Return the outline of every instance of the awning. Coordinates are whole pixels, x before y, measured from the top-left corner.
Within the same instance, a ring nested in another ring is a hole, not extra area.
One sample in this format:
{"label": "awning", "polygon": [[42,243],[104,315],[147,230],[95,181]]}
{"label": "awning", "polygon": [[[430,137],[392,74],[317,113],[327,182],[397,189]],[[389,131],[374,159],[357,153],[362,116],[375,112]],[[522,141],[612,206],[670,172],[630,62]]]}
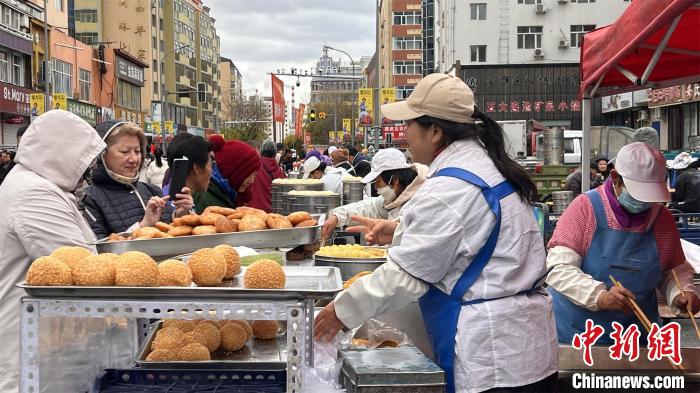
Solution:
{"label": "awning", "polygon": [[665,0],[641,1],[637,0],[631,3],[614,24],[592,31],[584,36],[580,55],[581,69],[581,83],[578,98],[587,97],[593,89],[604,95],[650,87],[663,87],[676,85],[696,79],[700,74],[700,3],[696,0]]}

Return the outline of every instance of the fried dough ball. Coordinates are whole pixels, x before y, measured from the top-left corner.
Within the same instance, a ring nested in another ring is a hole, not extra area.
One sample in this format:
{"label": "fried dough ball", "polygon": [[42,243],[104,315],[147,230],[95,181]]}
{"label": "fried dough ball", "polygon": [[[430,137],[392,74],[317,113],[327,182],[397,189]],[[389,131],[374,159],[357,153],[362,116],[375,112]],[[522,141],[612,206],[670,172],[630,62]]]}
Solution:
{"label": "fried dough ball", "polygon": [[132,238],[139,239],[161,238],[162,233],[158,228],[152,227],[143,227],[135,230],[132,234]]}
{"label": "fried dough ball", "polygon": [[223,278],[232,278],[240,273],[240,257],[238,253],[235,248],[229,245],[220,245],[212,248],[217,252],[223,257],[226,263],[226,272]]}
{"label": "fried dough ball", "polygon": [[295,226],[296,228],[305,227],[311,227],[317,225],[317,221],[312,219],[311,220],[307,220],[300,223]]}
{"label": "fried dough ball", "polygon": [[292,225],[296,226],[300,223],[305,221],[312,220],[312,219],[311,215],[307,212],[303,211],[297,211],[299,212],[294,212],[290,214],[287,216],[288,220],[292,223]]}
{"label": "fried dough ball", "polygon": [[219,217],[215,223],[215,228],[218,233],[223,233],[238,232],[238,223],[233,221],[233,220],[226,217]]}
{"label": "fried dough ball", "polygon": [[146,357],[146,361],[174,361],[178,360],[178,356],[172,351],[167,349],[156,349],[149,353],[150,354]]}
{"label": "fried dough ball", "polygon": [[173,218],[172,225],[173,227],[177,227],[178,226],[183,225],[182,222],[181,218],[177,217],[175,218]]}
{"label": "fried dough ball", "polygon": [[55,249],[49,256],[56,258],[72,268],[74,264],[81,261],[84,258],[93,255],[90,251],[82,247],[74,246],[65,246]]}
{"label": "fried dough ball", "polygon": [[161,262],[158,266],[159,273],[158,278],[158,286],[181,286],[186,287],[191,285],[192,281],[192,273],[187,265],[181,261],[171,259]]}
{"label": "fried dough ball", "polygon": [[251,231],[263,230],[267,229],[266,221],[259,216],[255,215],[245,215],[238,224],[238,228],[240,232]]}
{"label": "fried dough ball", "polygon": [[257,339],[267,340],[276,338],[278,334],[279,330],[279,326],[277,321],[263,320],[257,320],[252,322],[252,330],[253,336]]}
{"label": "fried dough ball", "polygon": [[199,226],[200,222],[199,215],[195,214],[190,214],[180,217],[180,221],[182,225],[187,225],[193,227]]}
{"label": "fried dough ball", "polygon": [[215,327],[211,324],[207,323],[200,323],[195,327],[194,332],[200,333],[206,338],[206,342],[205,346],[210,352],[214,352],[219,348],[221,341],[220,333],[219,332],[219,328]]}
{"label": "fried dough ball", "polygon": [[246,270],[244,276],[244,288],[265,289],[280,289],[285,287],[286,277],[284,271],[281,266],[274,261],[267,259],[261,259],[251,264]]}
{"label": "fried dough ball", "polygon": [[221,217],[225,217],[223,215],[214,213],[205,213],[199,216],[200,225],[208,225],[212,226],[215,225],[216,220]]}
{"label": "fried dough ball", "polygon": [[169,229],[168,234],[176,237],[183,236],[187,236],[191,235],[193,231],[193,227],[192,227],[188,225],[181,225],[179,226],[174,226],[170,231]]}
{"label": "fried dough ball", "polygon": [[247,336],[246,332],[242,326],[235,324],[227,324],[220,329],[221,343],[220,347],[227,352],[231,352],[240,350],[245,344],[247,340]]}
{"label": "fried dough ball", "polygon": [[219,214],[225,216],[227,216],[235,213],[236,209],[217,206],[209,206],[204,210],[203,214],[210,213]]}
{"label": "fried dough ball", "polygon": [[129,251],[117,257],[115,263],[115,285],[120,286],[149,287],[154,287],[158,285],[158,279],[159,271],[157,263],[149,256],[141,252],[135,251]]}
{"label": "fried dough ball", "polygon": [[277,229],[292,228],[293,226],[289,220],[284,216],[277,214],[268,214],[268,217],[266,221],[267,226],[271,229]]}
{"label": "fried dough ball", "polygon": [[190,320],[189,320],[166,319],[162,321],[162,328],[170,327],[178,328],[181,332],[185,333],[193,331],[196,325]]}
{"label": "fried dough ball", "polygon": [[216,227],[212,225],[202,225],[194,228],[192,232],[193,235],[217,234]]}
{"label": "fried dough ball", "polygon": [[26,275],[27,284],[35,286],[69,286],[73,284],[72,278],[71,269],[66,263],[57,258],[49,256],[45,256],[37,259],[31,264]]}
{"label": "fried dough ball", "polygon": [[201,320],[195,325],[197,326],[201,324],[208,324],[218,329],[219,329],[223,326],[222,325],[219,321],[213,320]]}
{"label": "fried dough ball", "polygon": [[185,346],[180,349],[177,353],[179,360],[184,361],[202,361],[211,360],[210,352],[206,347],[200,344],[196,343],[192,343]]}
{"label": "fried dough ball", "polygon": [[183,332],[175,327],[166,327],[159,330],[156,334],[155,338],[151,345],[152,350],[158,349],[162,349],[175,350],[181,347],[182,344]]}
{"label": "fried dough ball", "polygon": [[115,275],[114,258],[109,255],[117,256],[113,254],[104,255],[91,255],[74,264],[72,270],[71,268],[74,285],[79,286],[113,286],[115,282]]}
{"label": "fried dough ball", "polygon": [[161,231],[166,233],[173,228],[173,226],[169,224],[162,222],[161,223],[160,221],[155,224],[155,228],[156,228]]}
{"label": "fried dough ball", "polygon": [[207,337],[203,333],[196,331],[192,330],[183,334],[183,345],[189,345],[187,344],[197,343],[202,345],[206,347],[207,342]]}
{"label": "fried dough ball", "polygon": [[192,273],[194,282],[199,286],[217,286],[221,284],[226,273],[227,266],[224,257],[218,252],[210,248],[205,248],[197,251],[191,255],[188,261],[188,265]]}
{"label": "fried dough ball", "polygon": [[236,211],[242,212],[244,216],[248,215],[252,215],[267,216],[266,212],[260,209],[249,207],[244,206],[236,208]]}
{"label": "fried dough ball", "polygon": [[252,329],[250,325],[247,321],[241,320],[232,320],[225,323],[228,324],[236,324],[242,327],[246,333],[246,340],[250,339],[252,336]]}

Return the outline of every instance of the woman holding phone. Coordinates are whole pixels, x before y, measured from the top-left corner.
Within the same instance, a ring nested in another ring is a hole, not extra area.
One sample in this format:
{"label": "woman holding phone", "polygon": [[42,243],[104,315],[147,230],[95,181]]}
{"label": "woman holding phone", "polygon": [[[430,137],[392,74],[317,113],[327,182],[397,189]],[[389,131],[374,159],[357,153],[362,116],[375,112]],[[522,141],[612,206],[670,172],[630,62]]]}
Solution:
{"label": "woman holding phone", "polygon": [[112,120],[96,125],[96,130],[108,147],[97,158],[97,167],[92,173],[92,183],[82,201],[84,215],[98,239],[103,238],[113,233],[129,232],[140,227],[153,226],[157,221],[171,222],[173,217],[178,217],[189,213],[193,206],[190,188],[183,187],[172,203],[168,203],[170,196],[163,197],[162,189],[154,185],[138,181],[139,172],[144,162],[146,143],[144,131],[134,123]]}

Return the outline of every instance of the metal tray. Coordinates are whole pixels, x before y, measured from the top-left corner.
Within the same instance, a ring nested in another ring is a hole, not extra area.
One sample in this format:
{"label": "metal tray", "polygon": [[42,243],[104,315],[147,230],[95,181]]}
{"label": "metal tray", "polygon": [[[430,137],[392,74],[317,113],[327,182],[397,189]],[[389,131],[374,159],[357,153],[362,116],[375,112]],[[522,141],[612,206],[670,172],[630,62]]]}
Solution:
{"label": "metal tray", "polygon": [[146,358],[151,351],[151,346],[156,334],[161,327],[163,321],[158,321],[151,324],[149,332],[134,360],[136,364],[143,368],[176,369],[183,369],[202,368],[209,369],[230,368],[238,370],[250,369],[283,370],[287,368],[287,360],[286,339],[285,335],[280,335],[276,340],[258,340],[252,337],[241,350],[234,352],[217,351],[211,354],[212,359],[208,361],[160,361],[156,362],[146,361]]}
{"label": "metal tray", "polygon": [[345,281],[357,274],[364,271],[373,271],[387,261],[386,257],[376,258],[341,258],[317,255],[314,255],[314,266],[320,266],[335,267],[339,269],[343,281]]}
{"label": "metal tray", "polygon": [[258,231],[238,232],[202,235],[194,235],[170,238],[149,239],[118,241],[107,241],[107,238],[101,239],[95,243],[98,253],[112,253],[119,254],[130,251],[140,251],[156,259],[165,258],[190,253],[202,248],[209,248],[224,244],[235,246],[244,246],[255,248],[291,247],[316,243],[320,237],[320,228],[323,224],[325,215],[321,214],[312,214],[313,218],[318,222],[318,226],[283,229],[270,229]]}
{"label": "metal tray", "polygon": [[343,288],[339,269],[331,267],[293,267],[285,266],[286,284],[285,289],[249,289],[243,288],[243,277],[246,267],[242,267],[242,272],[232,280],[225,280],[221,287],[119,287],[115,286],[105,287],[77,286],[30,286],[25,283],[17,283],[17,287],[24,289],[27,294],[34,297],[89,298],[132,299],[177,298],[183,299],[215,298],[221,300],[272,300],[318,299],[331,298]]}

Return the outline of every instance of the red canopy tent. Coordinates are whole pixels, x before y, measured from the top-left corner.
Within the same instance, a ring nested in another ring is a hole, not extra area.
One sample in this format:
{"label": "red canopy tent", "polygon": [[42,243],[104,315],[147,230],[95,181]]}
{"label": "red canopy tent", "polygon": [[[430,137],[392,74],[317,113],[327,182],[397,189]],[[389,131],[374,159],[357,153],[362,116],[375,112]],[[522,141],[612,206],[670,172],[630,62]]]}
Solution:
{"label": "red canopy tent", "polygon": [[[637,0],[632,2],[614,24],[592,31],[584,36],[580,54],[581,80],[579,95],[582,100],[583,136],[583,151],[590,152],[591,100],[596,97],[649,88],[667,87],[700,80],[700,3],[696,0]],[[589,185],[588,176],[583,176],[583,189],[588,189]],[[582,171],[589,164],[582,159]]]}

